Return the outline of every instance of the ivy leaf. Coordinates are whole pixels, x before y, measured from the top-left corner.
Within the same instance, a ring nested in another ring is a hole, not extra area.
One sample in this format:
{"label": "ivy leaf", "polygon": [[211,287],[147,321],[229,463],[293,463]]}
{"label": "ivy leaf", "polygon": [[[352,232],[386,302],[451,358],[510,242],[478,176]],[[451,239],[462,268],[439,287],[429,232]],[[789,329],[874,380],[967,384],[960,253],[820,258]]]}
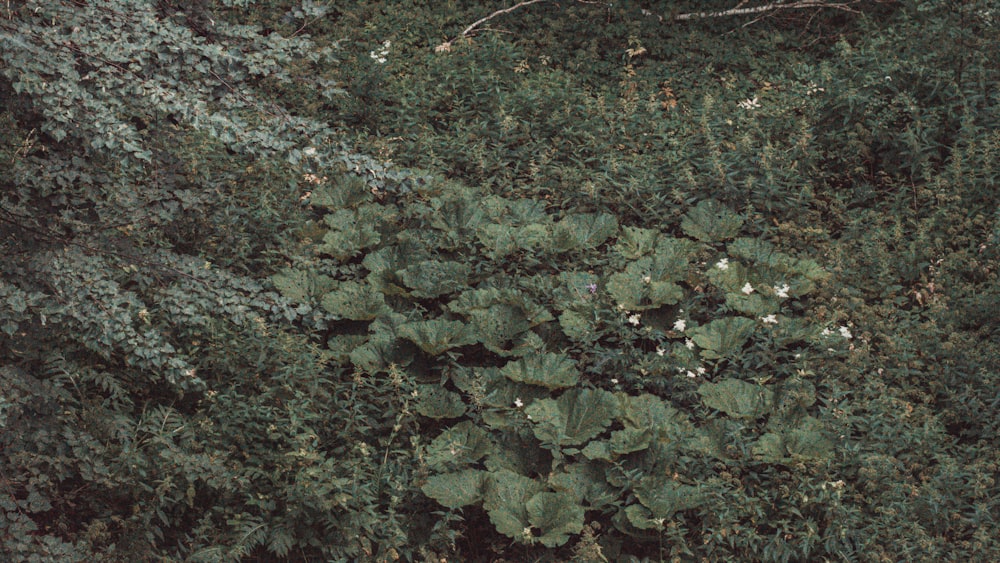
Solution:
{"label": "ivy leaf", "polygon": [[397,274],[406,286],[410,288],[413,296],[419,298],[433,298],[456,291],[467,286],[469,275],[472,269],[466,264],[448,261],[427,260],[401,270]]}
{"label": "ivy leaf", "polygon": [[688,235],[701,241],[712,243],[734,237],[739,231],[743,223],[743,218],[716,200],[702,200],[682,218],[681,228]]}
{"label": "ivy leaf", "polygon": [[467,469],[461,471],[431,476],[421,488],[422,492],[442,505],[448,508],[454,509],[477,503],[483,499],[483,495],[489,473],[482,470]]}
{"label": "ivy leaf", "polygon": [[442,319],[432,319],[434,320],[409,322],[400,325],[397,330],[398,335],[413,342],[426,353],[432,356],[436,356],[452,348],[473,344],[477,341],[472,331],[462,321],[453,321]]}
{"label": "ivy leaf", "polygon": [[580,378],[574,362],[564,354],[542,353],[533,353],[514,361],[509,362],[501,369],[501,373],[512,381],[545,387],[549,389],[560,389],[574,386]]}
{"label": "ivy leaf", "polygon": [[759,418],[769,413],[773,405],[774,399],[774,392],[764,386],[736,379],[726,379],[718,383],[705,383],[700,386],[697,391],[705,405],[711,408],[722,411],[731,417],[751,420]]}
{"label": "ivy leaf", "polygon": [[536,437],[544,443],[555,446],[569,446],[582,444],[601,433],[618,413],[618,402],[615,396],[607,391],[588,389],[571,389],[556,399],[541,399],[535,401],[525,409],[534,425],[533,430]]}
{"label": "ivy leaf", "polygon": [[729,357],[738,353],[753,331],[755,324],[753,320],[743,317],[726,317],[695,328],[688,331],[688,334],[694,343],[702,349],[701,355],[706,358],[711,359]]}
{"label": "ivy leaf", "polygon": [[506,470],[490,472],[486,485],[483,506],[497,531],[509,537],[525,543],[530,543],[530,518],[527,511],[527,502],[543,488],[542,484],[528,477]]}
{"label": "ivy leaf", "polygon": [[539,529],[541,535],[537,537],[537,541],[548,547],[555,547],[565,544],[568,540],[570,535],[579,533],[582,529],[584,524],[584,509],[577,501],[572,494],[563,492],[543,492],[534,495],[527,503],[526,507],[530,524],[534,527]]}

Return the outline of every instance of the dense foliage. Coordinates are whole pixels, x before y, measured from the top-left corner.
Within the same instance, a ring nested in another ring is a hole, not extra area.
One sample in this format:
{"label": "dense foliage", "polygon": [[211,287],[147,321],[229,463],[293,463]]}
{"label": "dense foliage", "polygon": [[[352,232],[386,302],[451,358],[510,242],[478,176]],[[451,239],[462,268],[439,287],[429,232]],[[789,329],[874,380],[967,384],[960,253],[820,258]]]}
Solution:
{"label": "dense foliage", "polygon": [[170,2],[27,0],[0,8],[0,463],[0,556],[11,561],[983,561],[1000,559],[1000,282],[1000,69],[996,0],[882,2],[675,20],[706,3],[535,2],[501,14],[465,37],[461,30],[502,6],[396,0],[336,5],[306,0]]}

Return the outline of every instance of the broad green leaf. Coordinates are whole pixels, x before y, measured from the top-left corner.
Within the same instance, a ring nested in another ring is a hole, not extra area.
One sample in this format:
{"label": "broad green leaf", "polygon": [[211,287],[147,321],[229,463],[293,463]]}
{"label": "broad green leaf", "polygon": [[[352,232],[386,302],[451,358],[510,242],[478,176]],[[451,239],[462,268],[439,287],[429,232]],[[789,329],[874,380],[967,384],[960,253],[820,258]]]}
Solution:
{"label": "broad green leaf", "polygon": [[392,310],[385,303],[383,294],[368,284],[362,284],[352,281],[338,282],[334,289],[322,297],[321,303],[324,309],[341,319],[358,320],[371,320]]}
{"label": "broad green leaf", "polygon": [[398,335],[411,341],[429,355],[436,356],[449,349],[473,344],[477,342],[475,335],[462,321],[451,321],[443,319],[432,319],[434,320],[409,322],[400,325],[397,330]]}
{"label": "broad green leaf", "polygon": [[815,460],[826,459],[833,453],[834,443],[828,439],[822,430],[822,426],[817,419],[809,417],[799,427],[784,433],[785,445],[793,459],[802,460]]}
{"label": "broad green leaf", "polygon": [[421,488],[422,492],[442,505],[448,508],[454,509],[477,503],[483,499],[483,495],[489,473],[481,470],[468,469],[461,471],[431,476]]}
{"label": "broad green leaf", "polygon": [[336,284],[335,280],[327,276],[308,270],[287,268],[270,277],[277,290],[286,298],[297,303],[308,303],[311,299],[319,296],[331,290]]}
{"label": "broad green leaf", "polygon": [[550,389],[560,389],[574,386],[580,378],[574,362],[564,354],[542,353],[533,353],[514,361],[508,362],[501,371],[506,377],[516,382],[541,386]]}
{"label": "broad green leaf", "polygon": [[751,449],[752,454],[763,461],[770,463],[784,463],[789,459],[787,449],[785,445],[783,437],[777,433],[766,433],[760,437]]}
{"label": "broad green leaf", "polygon": [[421,299],[438,297],[438,296],[454,292],[467,286],[471,268],[466,264],[448,261],[427,260],[408,267],[397,272],[398,277],[405,285],[411,289],[411,295]]}
{"label": "broad green leaf", "polygon": [[337,210],[355,207],[364,202],[371,201],[372,195],[368,186],[363,178],[350,174],[345,174],[322,183],[313,188],[309,203],[316,206]]}
{"label": "broad green leaf", "polygon": [[587,389],[572,389],[562,394],[558,399],[541,399],[535,401],[524,410],[530,417],[536,437],[544,443],[556,446],[569,446],[582,444],[601,433],[618,413],[618,402],[615,396],[607,391]]}
{"label": "broad green leaf", "polygon": [[704,200],[699,203],[682,218],[681,228],[686,234],[703,242],[717,242],[734,237],[739,231],[743,223],[743,218],[724,205],[714,200]]}
{"label": "broad green leaf", "polygon": [[494,447],[487,432],[469,421],[463,421],[446,430],[436,437],[427,448],[426,457],[428,466],[436,470],[442,470],[461,467],[474,463],[486,456],[495,452]]}
{"label": "broad green leaf", "polygon": [[750,336],[756,324],[752,319],[741,317],[728,317],[717,319],[707,324],[691,329],[687,333],[695,344],[700,347],[702,356],[709,359],[729,357],[739,352],[744,344]]}
{"label": "broad green leaf", "polygon": [[641,504],[633,504],[626,507],[624,510],[628,523],[632,526],[640,530],[663,530],[666,518],[654,518],[652,512],[647,508]]}
{"label": "broad green leaf", "polygon": [[620,401],[620,417],[626,428],[667,430],[671,434],[687,431],[691,428],[691,424],[682,412],[669,405],[660,398],[648,393],[634,396],[621,393],[616,395]]}
{"label": "broad green leaf", "polygon": [[448,390],[437,384],[424,384],[417,387],[418,397],[416,408],[418,413],[429,418],[439,419],[452,418],[457,418],[465,413],[466,407],[460,394]]}
{"label": "broad green leaf", "polygon": [[564,466],[561,471],[550,475],[548,480],[550,487],[559,492],[565,492],[573,495],[578,503],[586,502],[590,509],[598,509],[613,503],[618,499],[618,493],[608,483],[605,479],[605,471],[596,464],[583,462],[585,463],[571,463]]}
{"label": "broad green leaf", "polygon": [[649,448],[652,436],[650,429],[624,428],[626,429],[613,431],[610,438],[609,446],[612,453],[618,455],[624,455]]}
{"label": "broad green leaf", "polygon": [[584,509],[570,493],[558,492],[542,492],[534,495],[527,503],[526,508],[531,526],[539,530],[539,534],[536,539],[547,547],[556,547],[565,544],[568,540],[570,535],[579,533],[582,529],[584,524]]}
{"label": "broad green leaf", "polygon": [[615,248],[618,253],[626,259],[633,260],[652,253],[660,236],[660,232],[653,229],[648,229],[626,226],[620,232]]}
{"label": "broad green leaf", "polygon": [[613,461],[615,456],[612,454],[611,447],[608,441],[600,440],[591,440],[581,451],[581,453],[586,459],[594,461],[604,461],[609,462]]}
{"label": "broad green leaf", "polygon": [[571,310],[567,310],[558,317],[560,327],[565,335],[572,340],[584,343],[592,343],[598,336],[590,317],[578,312]]}
{"label": "broad green leaf", "polygon": [[643,478],[635,489],[635,493],[640,502],[649,509],[654,519],[671,519],[676,512],[697,507],[706,501],[706,493],[697,486],[684,485],[663,475],[651,475]]}
{"label": "broad green leaf", "polygon": [[773,391],[764,386],[736,379],[725,379],[718,383],[704,383],[697,390],[704,404],[709,407],[724,412],[730,417],[753,420],[768,414],[773,406],[774,398]]}
{"label": "broad green leaf", "polygon": [[486,485],[483,506],[497,531],[509,537],[524,543],[530,543],[533,536],[527,508],[527,502],[544,488],[542,484],[528,477],[507,470],[491,471]]}
{"label": "broad green leaf", "polygon": [[317,247],[318,252],[329,255],[341,261],[349,259],[359,254],[361,250],[379,244],[381,240],[381,236],[378,230],[382,223],[390,219],[392,214],[380,205],[366,204],[355,210],[339,210],[327,215],[324,219],[330,229],[324,236],[322,244]]}
{"label": "broad green leaf", "polygon": [[605,213],[568,214],[552,227],[554,250],[561,251],[576,249],[588,250],[598,247],[618,232],[618,222],[615,216]]}
{"label": "broad green leaf", "polygon": [[[683,288],[671,282],[654,281],[649,279],[648,269],[634,268],[630,266],[625,272],[613,274],[609,279],[606,287],[608,292],[623,309],[631,311],[639,311],[677,303],[684,295]],[[651,261],[646,257],[643,261]]]}
{"label": "broad green leaf", "polygon": [[364,334],[359,335],[355,334],[343,334],[341,335],[335,335],[330,337],[327,342],[327,348],[331,351],[333,359],[338,362],[345,362],[349,361],[349,356],[352,351],[367,343],[368,335]]}

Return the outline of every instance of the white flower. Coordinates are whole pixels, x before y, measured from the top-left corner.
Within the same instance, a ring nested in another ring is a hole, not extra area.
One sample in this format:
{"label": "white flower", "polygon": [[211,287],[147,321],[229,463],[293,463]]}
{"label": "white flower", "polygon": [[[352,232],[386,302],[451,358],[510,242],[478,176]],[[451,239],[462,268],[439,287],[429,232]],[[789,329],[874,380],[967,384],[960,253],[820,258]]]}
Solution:
{"label": "white flower", "polygon": [[634,325],[632,326],[637,326],[640,324],[640,320],[641,316],[638,312],[634,314],[630,315],[627,320],[628,323]]}
{"label": "white flower", "polygon": [[610,380],[612,384],[617,385],[619,382],[620,381],[616,378],[613,378]]}
{"label": "white flower", "polygon": [[715,266],[721,270],[727,270],[729,266],[728,261],[729,263],[728,258],[723,258],[718,261]]}
{"label": "white flower", "polygon": [[692,378],[698,377],[697,376],[697,374],[695,372],[688,370],[686,373],[687,377]]}
{"label": "white flower", "polygon": [[697,374],[702,375],[704,375],[707,371],[705,367],[699,366],[696,370]]}
{"label": "white flower", "polygon": [[656,354],[659,356],[664,356],[666,351],[661,347],[658,346],[656,349]]}
{"label": "white flower", "polygon": [[520,408],[523,407],[523,402],[519,397],[515,399],[514,404],[516,408]]}
{"label": "white flower", "polygon": [[686,326],[686,321],[682,319],[679,319],[674,322],[673,328],[675,331],[682,332],[685,330]]}
{"label": "white flower", "polygon": [[651,282],[651,276],[647,275],[642,278],[643,283],[648,284],[652,283]]}
{"label": "white flower", "polygon": [[741,291],[745,294],[749,295],[751,294],[755,291],[751,284],[748,282],[742,287]]}
{"label": "white flower", "polygon": [[745,110],[749,111],[761,107],[756,96],[751,99],[747,99],[738,103],[739,107]]}
{"label": "white flower", "polygon": [[778,320],[777,320],[775,315],[771,314],[764,317],[761,317],[761,321],[766,324],[777,324]]}
{"label": "white flower", "polygon": [[695,343],[690,339],[686,339],[685,343],[685,347],[689,349],[689,350],[693,350],[695,347]]}
{"label": "white flower", "polygon": [[839,332],[842,337],[846,339],[851,339],[853,336],[848,327],[847,326],[843,326],[839,328]]}
{"label": "white flower", "polygon": [[312,156],[316,154],[316,148],[312,147],[308,147],[302,150],[303,153],[308,156]]}
{"label": "white flower", "polygon": [[391,45],[391,41],[387,40],[383,42],[382,47],[379,51],[370,51],[370,57],[374,60],[380,64],[384,64],[387,60],[387,56],[389,53]]}
{"label": "white flower", "polygon": [[828,336],[832,334],[832,330],[831,332],[829,328],[824,328],[822,332],[821,333],[822,336]]}
{"label": "white flower", "polygon": [[783,298],[789,298],[788,292],[790,288],[788,284],[782,284],[780,287],[776,285],[773,289],[778,297]]}

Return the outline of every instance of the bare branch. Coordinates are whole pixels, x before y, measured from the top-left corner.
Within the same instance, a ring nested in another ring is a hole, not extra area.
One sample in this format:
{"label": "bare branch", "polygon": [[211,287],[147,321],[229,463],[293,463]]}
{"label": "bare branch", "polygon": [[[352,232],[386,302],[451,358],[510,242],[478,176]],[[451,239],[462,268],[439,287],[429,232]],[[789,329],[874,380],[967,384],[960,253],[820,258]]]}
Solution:
{"label": "bare branch", "polygon": [[702,12],[679,14],[674,19],[678,21],[707,18],[724,17],[740,15],[755,14],[777,10],[818,8],[835,9],[852,12],[857,12],[849,6],[857,1],[845,2],[833,2],[826,0],[799,0],[791,3],[778,2],[754,7],[742,7],[746,2],[742,2],[734,8],[727,10],[712,12]]}
{"label": "bare branch", "polygon": [[[517,4],[508,8],[498,10],[489,15],[478,20],[470,25],[461,33],[459,37],[468,37],[477,27],[490,20],[501,15],[514,11],[525,6],[549,0],[525,0]],[[451,45],[457,38],[445,42],[435,48],[436,52],[445,52],[450,51]]]}

